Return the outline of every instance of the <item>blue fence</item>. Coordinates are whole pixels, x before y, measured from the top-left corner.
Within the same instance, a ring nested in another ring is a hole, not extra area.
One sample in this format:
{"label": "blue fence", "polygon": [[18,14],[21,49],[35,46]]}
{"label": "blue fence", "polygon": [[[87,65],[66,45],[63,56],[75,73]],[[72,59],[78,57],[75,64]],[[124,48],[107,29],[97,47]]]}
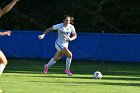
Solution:
{"label": "blue fence", "polygon": [[[91,60],[96,60],[115,61],[136,62],[140,62],[140,35],[138,34],[111,34],[103,33],[105,34],[91,33],[78,33],[78,38],[74,41],[70,42],[69,47],[73,54],[73,59]],[[57,38],[57,33],[55,32],[51,32],[47,34],[43,40],[39,40],[38,37],[38,35],[42,33],[41,31],[12,31],[12,33],[10,37],[6,36],[1,36],[0,39],[1,45],[0,43],[0,48],[4,53],[7,57],[17,57],[36,58],[52,58],[54,55],[56,51],[55,46],[54,48],[54,43]]]}

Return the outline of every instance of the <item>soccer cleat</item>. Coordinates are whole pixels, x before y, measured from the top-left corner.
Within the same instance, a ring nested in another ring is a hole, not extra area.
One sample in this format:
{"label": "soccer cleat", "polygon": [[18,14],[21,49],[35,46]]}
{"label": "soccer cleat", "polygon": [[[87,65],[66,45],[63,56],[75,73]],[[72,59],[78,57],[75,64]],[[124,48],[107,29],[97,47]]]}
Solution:
{"label": "soccer cleat", "polygon": [[44,68],[44,75],[48,73],[48,67],[45,63]]}
{"label": "soccer cleat", "polygon": [[68,76],[72,76],[72,75],[71,71],[67,69],[66,71],[65,69],[65,73],[69,74],[68,75]]}

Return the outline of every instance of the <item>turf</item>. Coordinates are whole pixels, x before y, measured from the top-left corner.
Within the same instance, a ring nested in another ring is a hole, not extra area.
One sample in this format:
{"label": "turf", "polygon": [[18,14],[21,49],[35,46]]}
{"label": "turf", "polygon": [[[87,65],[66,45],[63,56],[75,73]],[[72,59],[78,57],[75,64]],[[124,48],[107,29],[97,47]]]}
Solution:
{"label": "turf", "polygon": [[[50,68],[48,73],[47,75],[43,75],[42,73],[43,69],[43,65],[49,61],[46,59],[13,59],[9,58],[9,63],[4,71],[3,75],[0,78],[0,88],[3,92],[1,93],[140,93],[140,63],[128,62],[130,63],[122,62],[104,62],[104,63],[92,61],[82,61],[76,60],[72,62],[71,67],[71,71],[73,72],[73,76],[69,77],[64,73],[65,67],[65,61],[63,60],[60,61]],[[93,72],[97,70],[102,72],[104,77],[100,80],[96,79],[93,79]]]}

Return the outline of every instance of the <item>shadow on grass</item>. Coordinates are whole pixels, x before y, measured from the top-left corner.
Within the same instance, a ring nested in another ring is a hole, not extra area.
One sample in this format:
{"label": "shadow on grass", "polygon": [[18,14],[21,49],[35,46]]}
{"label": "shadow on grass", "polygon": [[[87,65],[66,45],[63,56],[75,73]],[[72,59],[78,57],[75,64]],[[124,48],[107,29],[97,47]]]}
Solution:
{"label": "shadow on grass", "polygon": [[94,79],[92,77],[86,76],[76,76],[78,75],[69,76],[66,74],[65,76],[59,75],[61,76],[58,76],[54,75],[56,76],[51,75],[47,75],[37,76],[32,76],[35,77],[39,77],[52,78],[61,78],[59,79],[65,78],[69,78],[82,79]]}
{"label": "shadow on grass", "polygon": [[[49,81],[45,80],[47,81],[24,81],[27,82],[36,82],[34,83],[38,82],[50,84],[57,84],[62,85],[66,86],[64,85],[71,86],[89,86],[102,85],[107,85],[120,86],[135,86],[139,87],[140,85],[140,83],[124,83],[120,82],[122,83],[118,82],[117,83],[111,82],[105,82],[101,80],[94,80],[93,82],[89,82],[83,81],[84,82],[79,81],[75,82],[77,81],[71,82],[67,81],[69,82],[65,81],[66,82],[62,81],[64,82],[59,81],[55,81],[51,82],[53,81]],[[76,78],[75,76],[74,78]]]}
{"label": "shadow on grass", "polygon": [[110,85],[123,86],[138,86],[139,88],[140,84],[138,83],[118,83],[106,82],[96,82],[97,84],[106,85]]}
{"label": "shadow on grass", "polygon": [[[140,81],[140,67],[139,69],[140,63],[116,63],[110,62],[103,64],[99,62],[86,61],[80,62],[82,61],[73,61],[71,68],[73,75],[72,77],[68,77],[67,75],[56,75],[59,74],[64,74],[65,68],[65,61],[59,62],[57,63],[49,69],[49,71],[48,75],[45,75],[45,76],[42,74],[43,70],[43,65],[48,62],[48,60],[36,59],[9,59],[9,63],[6,68],[4,72],[4,73],[8,73],[33,74],[41,74],[43,75],[32,75],[27,77],[33,77],[52,78],[56,78],[60,79],[67,78],[78,79],[82,79],[85,81],[81,82],[76,81],[72,82],[54,82],[44,81],[26,81],[29,82],[55,83],[57,84],[58,83],[70,86],[79,86],[83,85],[86,86],[90,85],[89,86],[97,84],[103,85],[107,85],[126,86],[140,86],[140,84],[138,83],[133,82],[129,83],[124,83],[120,82],[114,83],[116,80],[133,81]],[[93,83],[92,80],[93,79],[92,76],[94,71],[98,71],[97,70],[101,71],[103,74],[103,79],[101,80],[93,80]],[[90,80],[90,82],[86,82],[86,79]],[[113,80],[113,82],[110,81]]]}
{"label": "shadow on grass", "polygon": [[[98,70],[102,72],[103,74],[103,75],[120,76],[125,76],[140,77],[140,67],[139,69],[140,63],[128,63],[122,62],[124,63],[118,62],[108,62],[104,63],[104,64],[100,62],[84,61],[73,61],[71,67],[71,72],[72,70],[73,74],[86,75],[93,75],[94,71],[96,71]],[[43,66],[46,62],[47,64],[49,60],[45,59],[27,59],[15,58],[13,59],[8,59],[9,61],[9,63],[6,68],[4,72],[7,73],[19,73],[36,74],[42,74],[43,70]],[[49,73],[62,74],[64,73],[65,69],[65,61],[63,60],[57,63],[49,69]],[[128,80],[140,80],[139,78],[103,78],[106,79],[112,79],[117,80],[121,79]],[[88,77],[80,77],[87,79],[85,78],[91,79]],[[81,78],[79,77],[74,77],[77,78]],[[53,78],[52,75],[51,77]],[[58,76],[57,78],[59,78]]]}
{"label": "shadow on grass", "polygon": [[[74,75],[73,73],[73,76],[66,76],[68,75],[64,76],[60,75],[61,76],[55,76],[57,75],[54,76],[50,74],[49,75],[35,76],[32,77],[39,77],[52,78],[58,78],[62,79],[63,78],[67,78],[80,79],[89,79],[87,80],[91,79],[91,80],[95,79],[91,76],[86,76],[88,75],[83,76],[82,74],[82,76],[78,75]],[[102,80],[114,80],[112,81],[116,80],[129,81],[140,81],[140,78],[126,77],[127,78],[123,77],[103,77]]]}

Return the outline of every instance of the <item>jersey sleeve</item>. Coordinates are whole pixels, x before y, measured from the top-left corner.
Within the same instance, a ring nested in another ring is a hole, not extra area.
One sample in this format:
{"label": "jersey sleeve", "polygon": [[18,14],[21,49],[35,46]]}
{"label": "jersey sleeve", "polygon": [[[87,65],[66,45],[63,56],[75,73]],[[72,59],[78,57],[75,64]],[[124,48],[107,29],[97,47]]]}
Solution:
{"label": "jersey sleeve", "polygon": [[53,25],[53,29],[56,30],[57,30],[62,27],[62,26],[61,22],[60,24]]}

